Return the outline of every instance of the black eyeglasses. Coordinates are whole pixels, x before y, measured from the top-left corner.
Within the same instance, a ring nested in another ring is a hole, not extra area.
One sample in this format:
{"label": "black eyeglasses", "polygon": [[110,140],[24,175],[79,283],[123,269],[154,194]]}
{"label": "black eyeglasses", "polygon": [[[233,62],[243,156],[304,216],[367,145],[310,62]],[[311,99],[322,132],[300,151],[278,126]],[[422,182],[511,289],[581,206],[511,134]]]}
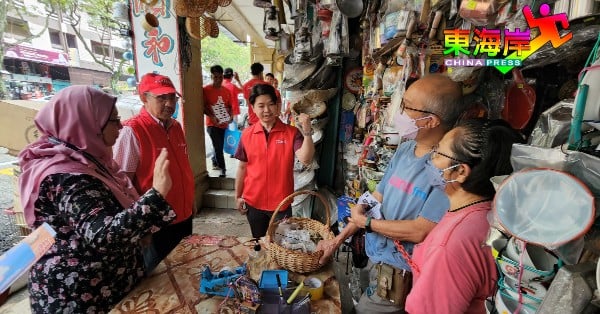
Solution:
{"label": "black eyeglasses", "polygon": [[167,103],[167,102],[174,103],[178,102],[179,98],[179,97],[174,94],[170,94],[162,95],[157,96],[149,93],[146,95],[154,98],[160,103],[163,105]]}
{"label": "black eyeglasses", "polygon": [[402,114],[405,110],[409,110],[417,112],[429,114],[437,116],[438,115],[430,111],[418,109],[406,106],[404,100],[402,100],[400,107],[401,112]]}
{"label": "black eyeglasses", "polygon": [[466,162],[451,156],[444,153],[439,152],[437,149],[437,147],[433,147],[431,151],[431,158],[433,159],[437,157],[437,155],[439,155],[449,159],[460,164],[469,164]]}

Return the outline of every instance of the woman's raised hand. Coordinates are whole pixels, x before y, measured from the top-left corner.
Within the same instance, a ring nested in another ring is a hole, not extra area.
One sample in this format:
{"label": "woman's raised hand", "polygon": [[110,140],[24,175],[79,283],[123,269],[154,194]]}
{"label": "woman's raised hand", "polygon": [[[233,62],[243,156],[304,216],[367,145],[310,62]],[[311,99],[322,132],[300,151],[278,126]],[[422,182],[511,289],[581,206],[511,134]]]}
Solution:
{"label": "woman's raised hand", "polygon": [[161,152],[155,162],[154,170],[153,183],[153,188],[159,192],[165,198],[172,186],[172,181],[171,177],[169,173],[169,163],[167,150],[166,148],[162,148]]}

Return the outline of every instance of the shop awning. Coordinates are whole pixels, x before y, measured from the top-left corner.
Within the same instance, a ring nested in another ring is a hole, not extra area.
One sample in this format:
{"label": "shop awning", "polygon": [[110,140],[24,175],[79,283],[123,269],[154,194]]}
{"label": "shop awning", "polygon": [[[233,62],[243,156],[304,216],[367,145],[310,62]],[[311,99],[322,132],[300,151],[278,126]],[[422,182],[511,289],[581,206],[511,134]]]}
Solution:
{"label": "shop awning", "polygon": [[39,49],[31,47],[21,45],[17,45],[6,49],[5,57],[25,60],[50,64],[54,65],[65,66],[69,66],[69,61],[68,54],[61,52],[52,51]]}

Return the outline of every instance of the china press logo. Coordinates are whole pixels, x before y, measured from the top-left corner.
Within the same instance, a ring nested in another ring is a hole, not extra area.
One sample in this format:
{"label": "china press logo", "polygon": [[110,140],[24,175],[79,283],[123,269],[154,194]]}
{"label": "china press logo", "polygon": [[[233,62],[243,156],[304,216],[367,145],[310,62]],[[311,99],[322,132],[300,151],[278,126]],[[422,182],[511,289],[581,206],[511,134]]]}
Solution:
{"label": "china press logo", "polygon": [[[447,58],[444,62],[445,66],[453,67],[460,66],[494,66],[504,75],[516,66],[521,66],[523,61],[550,41],[555,49],[572,39],[573,35],[570,31],[562,38],[557,27],[558,22],[564,30],[570,26],[565,12],[557,15],[550,14],[550,6],[545,3],[540,6],[540,17],[534,17],[530,6],[524,6],[522,11],[529,28],[525,30],[516,29],[512,31],[505,29],[502,35],[502,30],[482,28],[474,30],[473,37],[475,48],[470,52],[470,30],[452,29],[444,31],[444,55],[452,55],[457,56],[461,54],[473,57],[487,55],[488,58],[458,59]],[[539,28],[539,34],[535,39],[530,39],[530,31],[535,28]]]}

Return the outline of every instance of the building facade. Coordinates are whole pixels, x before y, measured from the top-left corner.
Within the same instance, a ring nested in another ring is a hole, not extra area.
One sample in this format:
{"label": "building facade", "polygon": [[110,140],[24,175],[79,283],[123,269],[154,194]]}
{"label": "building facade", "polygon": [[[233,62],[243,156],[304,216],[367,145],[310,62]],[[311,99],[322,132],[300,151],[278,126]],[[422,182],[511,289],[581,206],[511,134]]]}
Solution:
{"label": "building facade", "polygon": [[[50,95],[69,85],[92,85],[101,88],[111,88],[111,70],[95,61],[98,60],[116,70],[123,59],[123,54],[129,47],[128,40],[115,31],[106,31],[91,24],[90,19],[84,12],[78,26],[82,39],[78,37],[71,24],[70,17],[63,14],[49,14],[39,2],[31,0],[11,0],[22,13],[27,8],[28,15],[19,14],[15,9],[7,11],[7,21],[2,42],[5,47],[2,76],[8,93],[7,97],[14,99],[35,99]],[[118,86],[126,87],[126,77],[122,77]],[[132,61],[125,61],[125,67],[131,65]]]}

